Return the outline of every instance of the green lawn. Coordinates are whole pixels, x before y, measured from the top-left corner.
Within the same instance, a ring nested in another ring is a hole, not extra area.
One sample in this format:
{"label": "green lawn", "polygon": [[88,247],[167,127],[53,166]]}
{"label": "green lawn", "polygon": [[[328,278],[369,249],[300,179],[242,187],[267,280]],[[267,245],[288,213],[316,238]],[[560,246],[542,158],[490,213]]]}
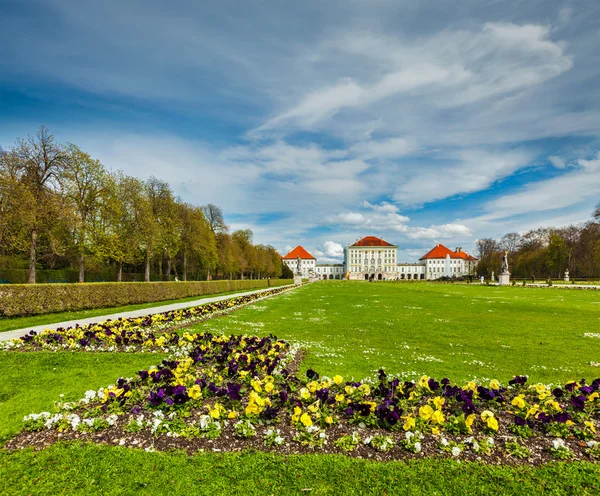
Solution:
{"label": "green lawn", "polygon": [[[303,368],[312,367],[325,374],[365,377],[384,364],[390,373],[403,373],[413,378],[421,374],[458,379],[493,377],[505,380],[518,373],[530,374],[533,380],[556,382],[582,376],[593,378],[600,376],[600,368],[589,366],[589,361],[600,362],[600,339],[583,337],[584,332],[599,333],[600,316],[600,292],[423,284],[328,282],[309,285],[195,326],[196,330],[257,334],[273,333],[309,349]],[[556,463],[540,467],[499,467],[430,459],[408,462],[379,463],[329,455],[279,456],[256,453],[231,454],[207,453],[189,457],[181,453],[149,453],[121,448],[61,444],[42,451],[0,452],[0,494],[431,494],[599,494],[600,465],[585,463]],[[0,353],[0,363],[4,377],[0,384],[0,441],[18,432],[24,414],[52,409],[53,401],[81,398],[86,390],[107,385],[160,361],[159,355],[82,353],[4,353]]]}
{"label": "green lawn", "polygon": [[0,382],[0,441],[16,434],[21,428],[24,415],[46,411],[51,411],[55,401],[72,401],[82,398],[86,390],[100,388],[115,382],[118,377],[130,377],[139,370],[160,362],[162,356],[157,354],[95,353],[76,353],[72,352],[56,353],[48,352],[20,353],[0,352],[0,361],[3,378]]}
{"label": "green lawn", "polygon": [[600,377],[600,367],[589,364],[600,362],[600,338],[584,337],[584,333],[600,333],[600,292],[533,288],[417,283],[407,284],[328,281],[307,286],[281,296],[240,310],[228,316],[197,325],[195,329],[215,332],[272,334],[292,342],[297,342],[310,351],[303,366],[331,376],[338,373],[358,379],[373,375],[381,365],[390,373],[415,379],[424,374],[439,378],[448,377],[453,380],[495,378],[505,381],[518,374],[528,374],[532,380],[552,383],[571,379]]}
{"label": "green lawn", "polygon": [[172,304],[182,303],[194,301],[205,298],[233,294],[246,291],[235,290],[230,292],[216,293],[190,297],[181,299],[160,301],[147,303],[105,308],[47,314],[24,317],[0,317],[0,332],[37,326],[42,325],[100,316],[143,309]]}
{"label": "green lawn", "polygon": [[450,460],[429,460],[381,463],[329,455],[278,456],[261,453],[221,454],[209,453],[190,457],[183,453],[151,453],[114,447],[80,446],[71,444],[55,446],[37,453],[28,451],[11,454],[0,454],[0,493],[15,495],[41,494],[98,495],[282,495],[456,495],[596,495],[600,490],[600,466],[588,463],[555,463],[539,467],[502,467],[473,463],[462,463]]}

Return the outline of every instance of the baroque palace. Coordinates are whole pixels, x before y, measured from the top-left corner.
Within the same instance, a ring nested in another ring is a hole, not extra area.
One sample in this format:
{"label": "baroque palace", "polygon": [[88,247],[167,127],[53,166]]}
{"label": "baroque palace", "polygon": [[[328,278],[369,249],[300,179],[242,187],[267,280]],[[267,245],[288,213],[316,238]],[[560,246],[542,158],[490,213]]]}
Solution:
{"label": "baroque palace", "polygon": [[326,279],[377,280],[430,280],[442,277],[464,276],[474,274],[478,259],[458,248],[453,251],[442,244],[438,244],[419,259],[418,263],[398,263],[397,258],[398,246],[390,243],[374,236],[367,236],[344,248],[344,262],[340,264],[318,264],[317,259],[301,246],[296,247],[283,257],[283,261],[296,274],[299,263],[302,277],[314,277],[320,279]]}

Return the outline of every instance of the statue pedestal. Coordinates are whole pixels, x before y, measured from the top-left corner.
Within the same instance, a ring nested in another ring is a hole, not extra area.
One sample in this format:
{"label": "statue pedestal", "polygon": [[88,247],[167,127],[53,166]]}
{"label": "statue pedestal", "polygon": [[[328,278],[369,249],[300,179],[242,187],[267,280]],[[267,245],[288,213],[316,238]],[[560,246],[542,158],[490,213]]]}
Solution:
{"label": "statue pedestal", "polygon": [[302,276],[298,275],[294,276],[294,284],[302,284]]}
{"label": "statue pedestal", "polygon": [[499,284],[500,286],[509,285],[510,283],[510,273],[508,272],[504,272],[499,275]]}

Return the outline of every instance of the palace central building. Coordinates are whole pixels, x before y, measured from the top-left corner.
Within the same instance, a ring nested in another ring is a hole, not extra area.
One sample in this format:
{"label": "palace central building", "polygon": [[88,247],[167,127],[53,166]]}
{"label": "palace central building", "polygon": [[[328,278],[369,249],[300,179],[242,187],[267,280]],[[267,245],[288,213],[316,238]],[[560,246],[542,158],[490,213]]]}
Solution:
{"label": "palace central building", "polygon": [[296,274],[299,257],[302,276],[323,279],[338,279],[347,278],[353,280],[368,280],[372,278],[376,280],[431,280],[443,277],[460,277],[474,274],[478,260],[458,247],[453,251],[439,243],[415,263],[399,263],[397,259],[398,246],[374,236],[367,236],[344,248],[344,264],[317,264],[315,258],[302,247],[296,247],[282,259]]}

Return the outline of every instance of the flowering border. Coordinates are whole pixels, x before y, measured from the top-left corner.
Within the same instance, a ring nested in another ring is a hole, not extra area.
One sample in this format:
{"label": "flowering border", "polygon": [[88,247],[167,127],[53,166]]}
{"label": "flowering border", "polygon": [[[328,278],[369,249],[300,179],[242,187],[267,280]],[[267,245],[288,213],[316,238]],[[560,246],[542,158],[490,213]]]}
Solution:
{"label": "flowering border", "polygon": [[43,447],[58,440],[74,439],[144,448],[148,450],[181,448],[191,453],[201,450],[230,451],[252,448],[284,453],[320,452],[341,453],[380,460],[429,456],[441,456],[498,463],[540,463],[555,459],[600,459],[600,378],[588,383],[583,380],[552,388],[542,384],[527,385],[527,377],[517,376],[505,386],[496,380],[483,384],[472,381],[461,385],[424,376],[415,382],[389,378],[382,369],[376,382],[345,381],[342,376],[324,377],[310,369],[303,378],[292,371],[297,350],[273,336],[261,338],[247,335],[217,336],[206,334],[173,333],[153,339],[168,339],[160,348],[172,352],[159,366],[140,371],[135,378],[120,378],[114,385],[87,393],[79,402],[58,405],[56,411],[29,415],[24,418],[24,431],[6,444],[8,449],[28,446]]}
{"label": "flowering border", "polygon": [[22,337],[6,341],[0,342],[0,350],[9,351],[59,351],[66,350],[77,351],[110,352],[114,351],[129,352],[149,351],[153,352],[180,353],[185,340],[181,340],[179,334],[166,332],[169,330],[173,331],[207,319],[223,315],[258,301],[272,297],[299,287],[300,285],[289,287],[282,287],[189,308],[153,314],[142,317],[107,320],[82,326],[77,325],[54,330],[47,329],[39,333],[32,331]]}

